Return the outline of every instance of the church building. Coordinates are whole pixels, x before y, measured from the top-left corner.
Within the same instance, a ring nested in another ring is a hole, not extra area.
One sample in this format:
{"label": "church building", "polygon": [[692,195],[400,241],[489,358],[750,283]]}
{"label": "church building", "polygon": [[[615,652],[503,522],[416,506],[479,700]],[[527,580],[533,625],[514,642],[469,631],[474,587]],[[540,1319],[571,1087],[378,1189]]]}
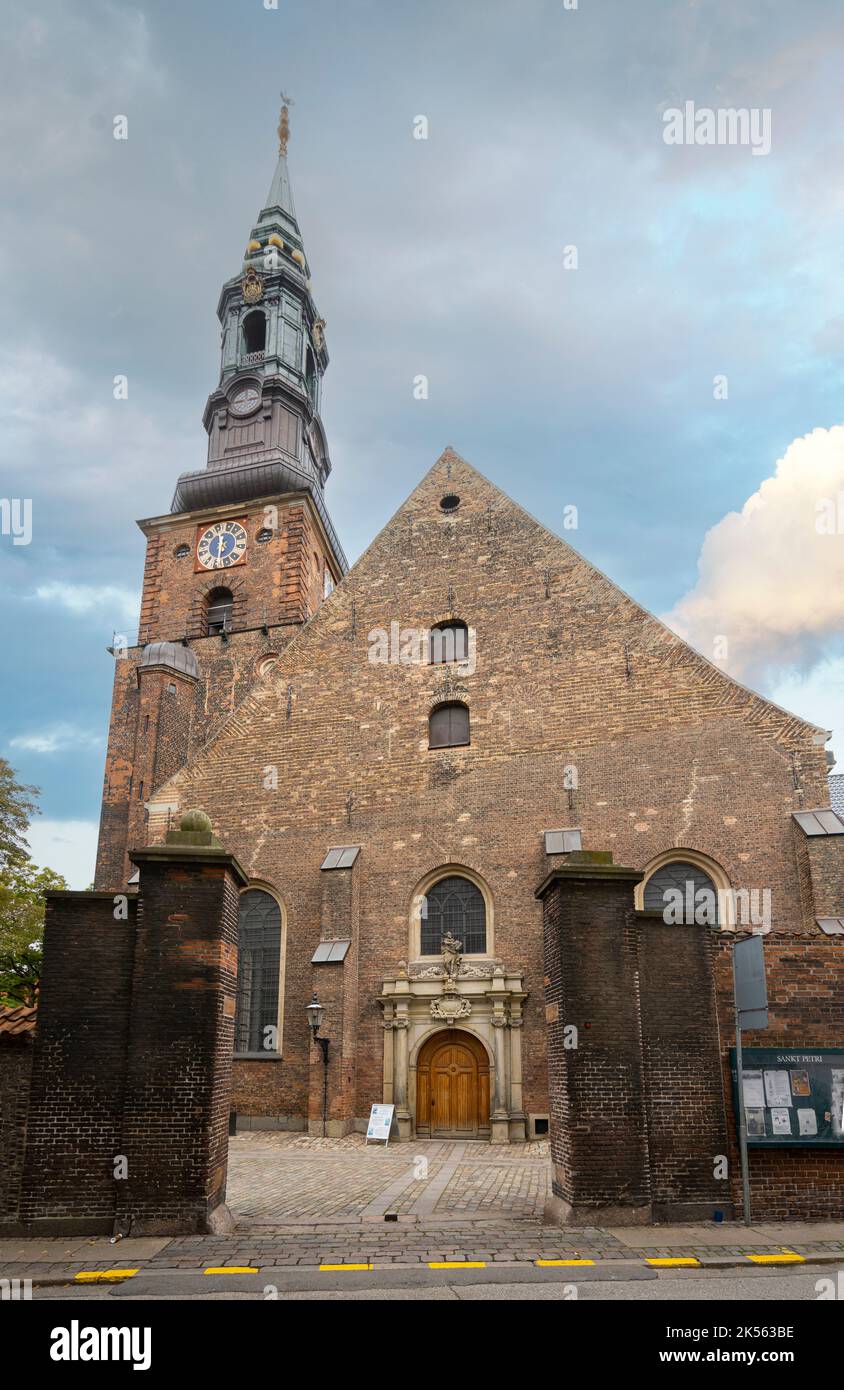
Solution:
{"label": "church building", "polygon": [[[728,948],[738,933],[763,930],[771,980],[786,1001],[778,1032],[750,1036],[757,1045],[840,1045],[840,982],[833,1016],[827,967],[844,913],[843,822],[829,807],[826,732],[743,687],[683,642],[555,534],[557,517],[535,518],[448,447],[351,569],[323,496],[332,465],[320,410],[329,349],[287,171],[288,109],[282,108],[277,168],[236,274],[223,285],[217,309],[223,336],[219,379],[206,403],[207,467],[178,476],[170,510],[138,522],[147,542],[138,643],[117,648],[95,890],[118,894],[137,879],[132,852],[164,843],[188,812],[205,812],[217,840],[242,865],[231,1108],[240,1128],[305,1130],[334,1137],[365,1128],[373,1102],[394,1104],[398,1138],[485,1138],[501,1144],[537,1139],[577,1122],[576,1062],[554,1051],[555,1027],[579,1029],[581,1058],[608,998],[623,1012],[641,996],[657,1006],[676,966],[670,946],[644,971],[604,930],[621,899],[625,939],[674,919],[714,961],[705,1075],[715,1144],[727,1143],[731,986]],[[548,940],[567,923],[583,947],[556,994]],[[659,1105],[683,1105],[653,1083],[641,1103],[654,1153]],[[316,995],[327,1052],[315,1045],[306,1010]],[[548,905],[571,882],[577,909]],[[559,1192],[568,1158],[554,1150]],[[606,1125],[614,1125],[612,1092],[606,1096]],[[815,1172],[815,1193],[834,1180]],[[683,1095],[697,1108],[693,1077]]]}

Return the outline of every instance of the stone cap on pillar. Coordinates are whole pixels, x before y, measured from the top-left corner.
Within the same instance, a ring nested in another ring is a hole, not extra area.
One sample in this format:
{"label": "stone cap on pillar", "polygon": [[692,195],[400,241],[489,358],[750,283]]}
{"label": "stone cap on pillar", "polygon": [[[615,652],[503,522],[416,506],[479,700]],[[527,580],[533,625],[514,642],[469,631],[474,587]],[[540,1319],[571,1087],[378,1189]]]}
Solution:
{"label": "stone cap on pillar", "polygon": [[226,851],[213,832],[210,818],[202,810],[189,810],[182,816],[179,830],[168,830],[164,845],[153,845],[130,850],[129,857],[133,864],[180,862],[194,860],[205,865],[216,865],[228,867],[240,887],[246,886],[250,880],[243,867],[234,855]]}
{"label": "stone cap on pillar", "polygon": [[594,879],[636,884],[644,878],[644,871],[627,867],[614,865],[612,853],[608,851],[581,851],[573,851],[567,855],[565,863],[554,868],[542,881],[535,891],[535,897],[542,899],[555,883],[575,880]]}

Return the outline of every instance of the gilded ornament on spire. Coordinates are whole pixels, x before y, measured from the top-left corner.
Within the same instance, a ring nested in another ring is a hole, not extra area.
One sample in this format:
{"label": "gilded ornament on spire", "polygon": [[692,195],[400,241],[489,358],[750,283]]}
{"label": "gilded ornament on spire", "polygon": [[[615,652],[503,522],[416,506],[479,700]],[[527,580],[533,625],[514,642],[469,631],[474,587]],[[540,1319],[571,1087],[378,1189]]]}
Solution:
{"label": "gilded ornament on spire", "polygon": [[279,138],[279,154],[286,157],[289,135],[289,107],[294,104],[293,100],[287,97],[282,90],[281,95],[282,105],[277,133]]}

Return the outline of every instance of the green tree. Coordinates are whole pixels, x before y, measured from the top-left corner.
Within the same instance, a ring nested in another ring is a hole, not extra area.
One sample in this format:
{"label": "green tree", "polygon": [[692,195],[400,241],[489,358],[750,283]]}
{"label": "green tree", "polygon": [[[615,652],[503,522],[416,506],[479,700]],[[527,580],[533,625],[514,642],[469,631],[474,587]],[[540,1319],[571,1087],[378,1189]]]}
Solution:
{"label": "green tree", "polygon": [[11,1007],[35,1002],[41,970],[45,906],[44,893],[54,889],[66,889],[68,885],[62,876],[47,868],[39,869],[28,861],[0,871],[0,1006]]}
{"label": "green tree", "polygon": [[37,788],[18,783],[13,767],[0,757],[0,1006],[10,1007],[34,1003],[40,977],[45,905],[44,894],[51,889],[64,889],[68,885],[60,875],[47,868],[40,869],[31,862],[25,834],[32,816],[38,813]]}
{"label": "green tree", "polygon": [[37,802],[38,789],[18,782],[13,768],[5,759],[0,758],[0,875],[8,866],[27,862],[30,858],[26,835],[31,816],[39,813]]}

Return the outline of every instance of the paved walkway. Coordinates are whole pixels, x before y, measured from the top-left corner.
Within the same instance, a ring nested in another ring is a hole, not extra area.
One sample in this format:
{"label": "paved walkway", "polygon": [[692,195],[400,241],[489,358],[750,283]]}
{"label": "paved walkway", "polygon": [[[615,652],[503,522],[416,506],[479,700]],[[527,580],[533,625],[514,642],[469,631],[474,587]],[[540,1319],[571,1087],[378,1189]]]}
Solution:
{"label": "paved walkway", "polygon": [[389,1267],[518,1266],[566,1270],[574,1263],[621,1278],[622,1267],[665,1271],[680,1265],[715,1269],[734,1265],[824,1263],[844,1267],[844,1222],[763,1224],[747,1229],[736,1223],[626,1228],[561,1228],[542,1226],[542,1210],[550,1186],[547,1143],[513,1146],[427,1141],[388,1146],[365,1145],[362,1135],[325,1141],[302,1135],[255,1131],[235,1136],[230,1147],[228,1202],[237,1227],[229,1237],[130,1238],[114,1246],[105,1238],[0,1240],[0,1278],[28,1278],[44,1284],[125,1271],[128,1278],[184,1270],[223,1270],[230,1279],[236,1270],[309,1269],[315,1273],[353,1266],[366,1270]]}
{"label": "paved walkway", "polygon": [[500,1216],[506,1219],[540,1217],[550,1189],[548,1142],[502,1146],[477,1142],[419,1141],[389,1145],[366,1143],[362,1134],[335,1140],[313,1139],[305,1135],[255,1131],[238,1135],[230,1142],[227,1202],[239,1228],[286,1229],[291,1222],[332,1225],[361,1221],[383,1221],[388,1214],[411,1218]]}

